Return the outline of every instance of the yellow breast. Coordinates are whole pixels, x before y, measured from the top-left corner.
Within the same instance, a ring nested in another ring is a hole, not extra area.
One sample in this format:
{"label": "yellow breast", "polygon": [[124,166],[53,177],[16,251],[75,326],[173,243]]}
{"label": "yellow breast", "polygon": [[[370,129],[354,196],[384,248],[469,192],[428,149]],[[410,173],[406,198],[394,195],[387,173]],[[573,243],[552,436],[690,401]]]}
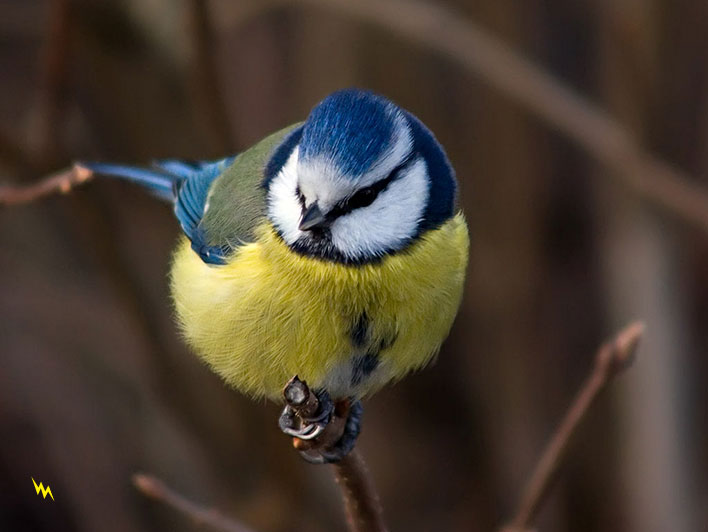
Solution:
{"label": "yellow breast", "polygon": [[274,398],[279,396],[285,383],[296,374],[315,388],[326,388],[333,397],[362,396],[428,362],[449,332],[461,299],[468,252],[468,234],[463,216],[459,214],[438,229],[427,232],[405,251],[386,257],[379,263],[360,266],[350,266],[309,258],[292,252],[267,224],[260,228],[258,241],[239,248],[228,264],[216,267],[205,264],[191,249],[186,238],[177,248],[171,273],[172,292],[180,325],[189,344],[230,385],[249,394]]}

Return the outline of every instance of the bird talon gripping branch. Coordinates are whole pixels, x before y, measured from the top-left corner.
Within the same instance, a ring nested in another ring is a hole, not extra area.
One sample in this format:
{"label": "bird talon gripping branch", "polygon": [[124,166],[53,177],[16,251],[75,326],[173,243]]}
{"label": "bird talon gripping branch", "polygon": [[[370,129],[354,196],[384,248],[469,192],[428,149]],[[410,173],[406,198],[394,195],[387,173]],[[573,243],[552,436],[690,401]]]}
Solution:
{"label": "bird talon gripping branch", "polygon": [[317,393],[312,393],[306,383],[296,376],[289,381],[284,390],[284,395],[286,403],[279,419],[279,425],[282,432],[293,437],[306,441],[315,439],[323,433],[330,422],[334,409],[333,404],[327,392],[323,390]]}
{"label": "bird talon gripping branch", "polygon": [[363,411],[363,407],[360,401],[353,401],[350,405],[348,401],[344,401],[339,404],[345,405],[346,410],[342,413],[344,417],[340,417],[335,413],[334,419],[340,419],[342,428],[332,432],[340,436],[333,443],[329,443],[324,433],[320,438],[320,445],[302,449],[298,449],[303,459],[313,464],[318,464],[335,463],[340,461],[353,450],[357,441],[361,428],[361,418]]}
{"label": "bird talon gripping branch", "polygon": [[338,462],[354,448],[360,430],[360,422],[363,409],[360,401],[341,400],[334,403],[325,389],[313,393],[307,385],[296,376],[289,381],[284,390],[285,405],[278,421],[281,431],[294,438],[293,445],[308,462],[318,464]]}

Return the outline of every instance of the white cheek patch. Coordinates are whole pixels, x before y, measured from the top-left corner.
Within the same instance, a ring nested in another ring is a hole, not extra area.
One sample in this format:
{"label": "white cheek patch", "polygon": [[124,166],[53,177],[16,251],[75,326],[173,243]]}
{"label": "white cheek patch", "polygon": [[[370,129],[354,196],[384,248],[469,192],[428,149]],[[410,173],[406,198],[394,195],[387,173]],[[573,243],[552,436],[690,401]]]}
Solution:
{"label": "white cheek patch", "polygon": [[282,236],[286,243],[293,244],[298,238],[304,234],[299,228],[302,208],[296,192],[298,181],[297,163],[299,148],[296,147],[281,170],[273,180],[270,185],[268,193],[268,216]]}
{"label": "white cheek patch", "polygon": [[379,256],[392,249],[398,249],[412,238],[416,234],[419,224],[423,217],[429,194],[428,189],[427,168],[423,159],[417,158],[403,175],[391,183],[385,190],[381,192],[373,203],[366,207],[357,209],[337,219],[331,227],[331,239],[336,248],[346,256],[352,259]]}

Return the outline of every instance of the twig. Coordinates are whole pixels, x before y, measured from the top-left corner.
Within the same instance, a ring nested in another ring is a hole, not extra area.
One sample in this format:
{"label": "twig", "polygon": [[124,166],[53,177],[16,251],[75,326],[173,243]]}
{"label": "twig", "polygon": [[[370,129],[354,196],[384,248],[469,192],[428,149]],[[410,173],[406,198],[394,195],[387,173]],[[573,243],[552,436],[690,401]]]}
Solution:
{"label": "twig", "polygon": [[501,532],[526,532],[531,530],[540,509],[556,480],[558,471],[563,462],[570,444],[587,412],[599,395],[616,376],[632,364],[637,346],[644,330],[644,324],[634,321],[601,347],[596,355],[593,369],[574,400],[561,423],[549,442],[524,490],[515,518]]}
{"label": "twig", "polygon": [[[334,404],[334,411],[324,429],[318,436],[313,439],[307,440],[293,437],[293,447],[302,452],[308,451],[316,453],[320,450],[328,450],[338,442],[344,433],[346,420],[349,414],[350,405],[349,401],[340,401]],[[299,379],[296,374],[286,385],[283,392],[285,403],[291,407],[297,421],[302,424],[307,424],[307,420],[317,416],[321,411],[320,401],[316,394],[312,393],[306,382]]]}
{"label": "twig", "polygon": [[[388,31],[450,56],[468,70],[476,74],[540,119],[558,130],[601,163],[616,173],[626,186],[648,201],[708,231],[708,189],[695,183],[696,179],[643,150],[630,131],[600,108],[475,24],[459,14],[440,5],[418,0],[356,0],[295,0],[296,4],[334,10],[382,27]],[[273,2],[273,7],[293,4],[293,2]]]}
{"label": "twig", "polygon": [[[344,504],[348,528],[350,532],[386,532],[387,528],[383,520],[383,512],[378,495],[362,456],[354,449],[338,462],[332,465],[336,482],[340,487]],[[293,437],[293,444],[296,449],[303,451],[327,450],[341,438],[349,411],[349,401],[340,401],[335,406],[335,413],[322,434],[313,440],[306,441]],[[320,403],[316,395],[312,393],[306,383],[295,376],[287,384],[284,390],[285,401],[301,419],[312,417],[319,411]]]}
{"label": "twig", "polygon": [[193,502],[171,489],[156,477],[140,473],[135,473],[132,478],[134,486],[143,494],[151,498],[162,502],[186,515],[199,525],[204,524],[223,532],[254,532],[250,528],[225,516],[216,510],[207,508]]}
{"label": "twig", "polygon": [[383,511],[376,491],[369,474],[368,469],[363,459],[355,448],[339,462],[332,465],[337,483],[342,491],[348,527],[351,532],[385,532],[387,528],[383,520]]}
{"label": "twig", "polygon": [[18,205],[28,203],[44,197],[58,192],[62,193],[66,193],[76,186],[89,180],[93,177],[93,172],[77,164],[67,170],[52,175],[30,185],[25,186],[19,185],[0,185],[0,205]]}

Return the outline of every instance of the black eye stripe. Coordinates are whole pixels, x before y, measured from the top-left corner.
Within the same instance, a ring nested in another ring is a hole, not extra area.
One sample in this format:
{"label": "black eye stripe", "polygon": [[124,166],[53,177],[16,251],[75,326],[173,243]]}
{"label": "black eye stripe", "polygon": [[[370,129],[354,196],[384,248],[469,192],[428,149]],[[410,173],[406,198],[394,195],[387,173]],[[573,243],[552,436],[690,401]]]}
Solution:
{"label": "black eye stripe", "polygon": [[412,164],[415,160],[414,156],[410,155],[391,171],[387,177],[374,183],[368,187],[361,189],[348,198],[336,204],[328,214],[328,218],[332,219],[349,213],[355,209],[364,207],[373,203],[380,193],[386,189],[391,183],[399,178],[402,172]]}

